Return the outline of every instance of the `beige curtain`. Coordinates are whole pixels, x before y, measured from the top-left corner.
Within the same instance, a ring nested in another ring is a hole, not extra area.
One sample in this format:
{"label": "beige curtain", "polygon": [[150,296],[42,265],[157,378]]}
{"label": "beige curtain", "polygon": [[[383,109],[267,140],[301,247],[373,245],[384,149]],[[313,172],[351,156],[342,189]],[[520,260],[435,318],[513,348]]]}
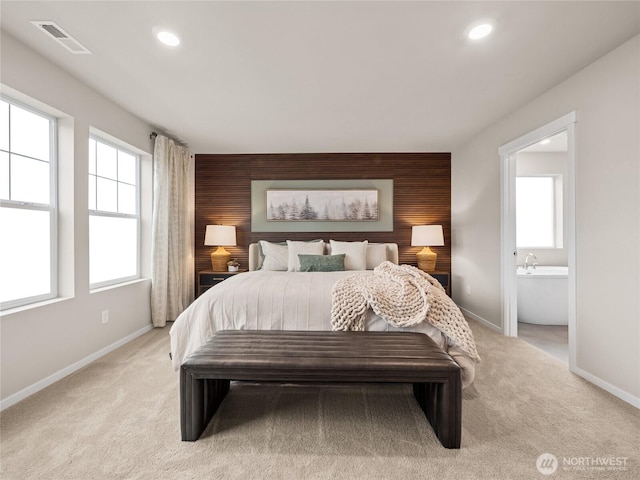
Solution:
{"label": "beige curtain", "polygon": [[157,135],[155,140],[154,157],[154,201],[152,231],[152,279],[151,302],[152,320],[155,327],[165,326],[167,321],[173,321],[192,302],[194,295],[193,239],[194,231],[194,159],[186,147],[176,145],[174,141],[162,135]]}

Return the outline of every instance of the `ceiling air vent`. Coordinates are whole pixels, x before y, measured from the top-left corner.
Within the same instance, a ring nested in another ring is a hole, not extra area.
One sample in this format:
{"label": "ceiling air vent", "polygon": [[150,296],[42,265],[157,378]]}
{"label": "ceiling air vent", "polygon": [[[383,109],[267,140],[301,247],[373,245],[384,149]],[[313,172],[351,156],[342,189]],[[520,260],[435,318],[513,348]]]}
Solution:
{"label": "ceiling air vent", "polygon": [[54,22],[50,21],[32,21],[31,23],[41,31],[64,47],[72,53],[75,54],[92,54],[89,50],[81,44]]}

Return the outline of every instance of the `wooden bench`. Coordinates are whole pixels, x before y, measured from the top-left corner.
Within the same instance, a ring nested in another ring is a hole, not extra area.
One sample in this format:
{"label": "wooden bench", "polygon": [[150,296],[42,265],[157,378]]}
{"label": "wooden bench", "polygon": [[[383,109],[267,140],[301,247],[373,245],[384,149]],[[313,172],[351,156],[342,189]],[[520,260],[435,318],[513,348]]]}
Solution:
{"label": "wooden bench", "polygon": [[443,446],[449,448],[459,448],[461,439],[461,386],[460,367],[426,335],[418,333],[364,332],[240,331],[219,331],[184,361],[180,371],[180,400],[182,441],[194,441],[199,438],[229,390],[230,380],[292,382],[377,382],[412,383],[414,395]]}

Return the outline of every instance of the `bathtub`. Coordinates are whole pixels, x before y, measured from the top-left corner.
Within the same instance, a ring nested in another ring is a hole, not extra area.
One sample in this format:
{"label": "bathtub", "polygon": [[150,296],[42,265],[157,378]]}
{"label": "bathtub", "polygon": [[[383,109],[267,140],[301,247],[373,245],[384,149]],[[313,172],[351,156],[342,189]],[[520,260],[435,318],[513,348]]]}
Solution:
{"label": "bathtub", "polygon": [[537,266],[535,269],[531,267],[526,270],[519,266],[517,270],[517,301],[518,321],[532,324],[551,325],[568,325],[568,267],[558,266]]}

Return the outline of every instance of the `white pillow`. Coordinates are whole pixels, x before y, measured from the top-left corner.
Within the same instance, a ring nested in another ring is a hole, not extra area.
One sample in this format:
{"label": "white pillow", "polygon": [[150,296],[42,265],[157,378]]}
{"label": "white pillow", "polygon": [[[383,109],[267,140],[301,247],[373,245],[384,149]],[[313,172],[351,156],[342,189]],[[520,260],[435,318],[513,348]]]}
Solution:
{"label": "white pillow", "polygon": [[358,242],[343,242],[330,240],[331,252],[332,255],[345,254],[345,270],[366,270],[367,265],[366,258],[366,252],[368,241]]}
{"label": "white pillow", "polygon": [[366,269],[369,270],[375,269],[380,264],[387,260],[387,248],[385,244],[368,244],[366,248]]}
{"label": "white pillow", "polygon": [[300,264],[298,255],[301,254],[320,255],[324,255],[324,242],[322,241],[307,242],[303,241],[295,241],[287,240],[288,254],[288,271],[300,271]]}
{"label": "white pillow", "polygon": [[277,271],[286,271],[288,267],[288,249],[287,245],[281,245],[262,240],[260,240],[259,243],[264,257],[261,268],[262,270]]}

